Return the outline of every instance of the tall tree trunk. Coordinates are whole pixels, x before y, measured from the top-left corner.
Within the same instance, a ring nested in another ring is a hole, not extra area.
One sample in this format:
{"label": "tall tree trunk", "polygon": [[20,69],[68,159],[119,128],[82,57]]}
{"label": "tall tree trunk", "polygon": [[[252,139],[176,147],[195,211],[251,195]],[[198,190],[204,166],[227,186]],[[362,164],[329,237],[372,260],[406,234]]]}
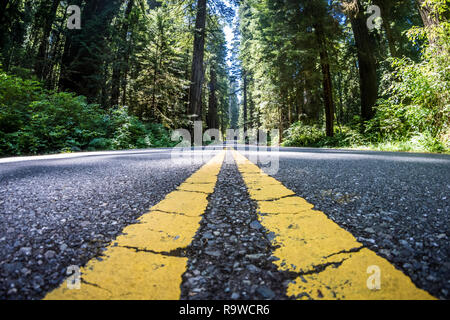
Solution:
{"label": "tall tree trunk", "polygon": [[291,126],[293,122],[292,117],[293,110],[292,109],[292,98],[290,93],[288,92],[287,100],[288,108],[288,124],[289,128]]}
{"label": "tall tree trunk", "polygon": [[247,137],[248,125],[247,120],[248,122],[248,115],[247,117],[248,111],[248,101],[247,86],[248,84],[247,79],[247,75],[244,69],[243,76],[243,126],[245,139],[245,143],[247,143]]}
{"label": "tall tree trunk", "polygon": [[381,15],[383,22],[383,27],[385,30],[389,48],[392,57],[399,57],[398,51],[396,47],[397,42],[395,37],[394,32],[391,27],[392,16],[391,14],[393,2],[392,0],[373,0],[374,4],[380,7],[381,11]]}
{"label": "tall tree trunk", "polygon": [[210,68],[209,98],[208,111],[207,120],[207,124],[209,129],[217,129],[217,123],[218,125],[217,117],[218,113],[217,112],[217,102],[216,93],[217,81],[215,71],[213,67]]}
{"label": "tall tree trunk", "polygon": [[41,80],[47,79],[48,73],[48,60],[47,62],[48,44],[49,38],[56,15],[60,2],[59,0],[53,0],[51,3],[47,2],[43,2],[39,11],[42,16],[43,20],[43,32],[36,59],[35,69],[37,77]]}
{"label": "tall tree trunk", "polygon": [[343,73],[339,72],[338,77],[338,89],[337,87],[339,98],[339,108],[338,106],[339,112],[336,112],[336,116],[338,124],[341,124],[343,121],[343,113],[344,108],[343,97],[342,78],[342,74]]}
{"label": "tall tree trunk", "polygon": [[316,34],[320,52],[320,61],[322,72],[323,80],[323,97],[325,105],[326,130],[326,134],[329,138],[334,136],[334,112],[333,93],[328,51],[327,51],[325,35],[321,24],[316,24],[315,27]]}
{"label": "tall tree trunk", "polygon": [[194,35],[194,40],[193,55],[191,73],[191,80],[189,104],[189,111],[191,115],[197,115],[194,118],[201,120],[202,118],[202,88],[204,77],[203,63],[204,59],[205,36],[207,1],[205,0],[197,0],[197,12]]}
{"label": "tall tree trunk", "polygon": [[9,2],[9,0],[3,0],[2,2],[1,0],[0,7],[0,22],[4,22],[3,21],[5,14],[6,8]]}
{"label": "tall tree trunk", "polygon": [[299,86],[297,89],[297,100],[298,98],[297,107],[297,114],[296,121],[300,121],[304,112],[305,98],[305,79],[303,76],[300,81]]}
{"label": "tall tree trunk", "polygon": [[125,60],[127,60],[127,54],[129,43],[128,45],[127,36],[128,32],[130,23],[129,22],[129,18],[133,8],[134,0],[129,0],[125,11],[124,18],[124,22],[121,27],[119,41],[120,41],[113,64],[113,71],[111,81],[111,96],[109,105],[112,107],[119,104],[120,90],[121,85],[122,77],[125,67]]}
{"label": "tall tree trunk", "polygon": [[[159,67],[159,63],[158,58],[155,58],[153,69],[152,92],[151,107],[151,109],[149,113],[154,120],[156,117],[156,107],[157,109],[156,102],[157,78]],[[160,57],[159,50],[159,44],[157,44],[156,49],[156,57]]]}
{"label": "tall tree trunk", "polygon": [[4,41],[5,41],[5,37],[7,33],[6,18],[7,18],[6,9],[8,5],[10,0],[2,0],[0,3],[0,49],[3,49]]}
{"label": "tall tree trunk", "polygon": [[254,100],[253,100],[251,92],[248,92],[248,107],[249,119],[250,129],[253,129],[255,124],[254,109]]}
{"label": "tall tree trunk", "polygon": [[378,95],[378,85],[376,59],[374,55],[375,49],[371,40],[364,13],[364,9],[359,0],[351,0],[354,9],[348,12],[347,13],[350,19],[357,49],[358,59],[358,63],[360,78],[361,104],[361,113],[362,119],[366,121],[372,119],[374,115],[374,108]]}
{"label": "tall tree trunk", "polygon": [[23,1],[16,0],[14,1],[6,1],[2,0],[0,7],[1,12],[0,17],[0,54],[3,70],[8,71],[15,61],[15,55],[20,47],[24,44],[26,32],[26,30],[29,26],[31,22],[30,15],[26,13],[31,11],[33,5],[31,1],[23,3]]}
{"label": "tall tree trunk", "polygon": [[387,20],[383,19],[383,24],[388,42],[389,49],[392,57],[399,57],[399,55],[398,51],[396,47],[396,41],[393,32],[392,28],[391,28],[389,20]]}
{"label": "tall tree trunk", "polygon": [[279,118],[279,131],[278,140],[278,144],[281,145],[283,141],[284,127],[284,120],[282,110],[283,109],[279,104],[278,108]]}
{"label": "tall tree trunk", "polygon": [[121,80],[122,100],[122,104],[125,105],[127,104],[127,92],[128,78],[128,74],[130,70],[129,61],[132,51],[132,47],[131,43],[128,43],[126,52],[125,53],[125,57],[123,63],[124,69],[123,67],[123,72],[121,76]]}
{"label": "tall tree trunk", "polygon": [[67,19],[68,13],[65,11],[61,19],[59,19],[59,23],[57,27],[52,31],[52,44],[49,48],[49,57],[46,68],[47,68],[49,75],[46,80],[46,88],[52,90],[56,90],[57,86],[59,74],[59,68],[55,67],[58,66],[61,62],[62,55],[64,50],[63,33]]}

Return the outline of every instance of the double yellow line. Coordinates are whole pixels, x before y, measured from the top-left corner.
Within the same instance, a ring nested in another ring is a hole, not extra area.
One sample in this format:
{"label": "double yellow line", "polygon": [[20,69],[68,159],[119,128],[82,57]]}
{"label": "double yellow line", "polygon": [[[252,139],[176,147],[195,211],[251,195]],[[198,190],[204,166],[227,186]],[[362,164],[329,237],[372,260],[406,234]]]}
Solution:
{"label": "double yellow line", "polygon": [[120,300],[124,299],[143,300],[172,300],[179,299],[182,276],[186,269],[188,258],[180,257],[173,253],[188,246],[192,241],[200,225],[201,220],[208,203],[207,197],[213,193],[226,151],[222,151],[191,176],[174,191],[140,218],[139,223],[128,226],[123,230],[123,234],[108,246],[101,261],[95,258],[88,262],[85,267],[81,269],[82,281],[80,289],[69,289],[66,282],[62,283],[60,287],[49,293],[44,299],[53,300],[75,299],[86,300]]}
{"label": "double yellow line", "polygon": [[[257,203],[259,220],[267,231],[274,234],[273,244],[278,248],[272,253],[278,260],[274,262],[280,270],[297,273],[298,277],[287,289],[286,295],[300,299],[433,299],[431,295],[415,286],[408,277],[385,260],[363,246],[348,232],[341,228],[320,211],[313,210],[313,206],[264,172],[239,153],[233,150],[233,155],[247,187],[251,199]],[[187,258],[179,256],[179,250],[188,247],[199,228],[200,222],[208,204],[208,196],[213,193],[226,151],[221,152],[139,219],[139,223],[126,227],[123,232],[106,250],[101,260],[93,259],[81,270],[83,282],[80,289],[69,289],[66,282],[47,295],[44,299],[121,299],[172,300],[179,299],[182,276],[186,270]],[[379,288],[369,288],[370,276],[367,272],[372,267],[379,271]]]}
{"label": "double yellow line", "polygon": [[237,152],[233,150],[233,155],[247,187],[251,199],[257,203],[259,219],[262,225],[270,232],[274,234],[273,244],[278,247],[272,255],[279,259],[274,262],[280,270],[297,273],[298,277],[288,287],[286,295],[300,299],[348,299],[353,300],[362,299],[366,300],[379,299],[434,299],[431,295],[415,286],[409,278],[383,258],[366,248],[355,239],[353,235],[340,227],[321,212],[313,209],[313,205],[309,203],[284,186],[280,182],[264,173],[261,169]]}

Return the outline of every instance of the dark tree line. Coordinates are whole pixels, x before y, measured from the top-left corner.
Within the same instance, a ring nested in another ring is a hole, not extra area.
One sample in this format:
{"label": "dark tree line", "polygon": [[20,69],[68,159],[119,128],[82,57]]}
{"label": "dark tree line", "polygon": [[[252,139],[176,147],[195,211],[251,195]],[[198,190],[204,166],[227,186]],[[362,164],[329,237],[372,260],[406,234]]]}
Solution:
{"label": "dark tree line", "polygon": [[[297,129],[306,142],[318,127],[329,137],[349,130],[365,144],[376,135],[380,139],[413,139],[432,140],[445,135],[447,128],[447,97],[442,89],[449,80],[444,71],[448,61],[448,3],[443,0],[284,0],[237,0],[225,3],[219,0],[74,0],[70,1],[42,0],[3,0],[0,4],[0,63],[3,71],[26,79],[37,79],[51,92],[69,92],[86,97],[87,101],[109,112],[125,106],[129,114],[146,123],[159,123],[168,128],[192,128],[193,121],[202,120],[208,128],[219,127],[223,132],[228,128],[280,129],[280,142]],[[78,5],[81,10],[81,29],[71,29],[67,27],[69,5]],[[228,50],[223,27],[227,22],[234,26],[233,48],[231,53],[232,67],[227,66]],[[367,11],[370,5],[379,6],[382,19],[374,19],[375,29],[367,25],[372,13]],[[423,135],[423,130],[429,131],[432,138]],[[416,105],[423,109],[414,112]]]}
{"label": "dark tree line", "polygon": [[[240,50],[241,70],[253,75],[251,82],[243,80],[244,96],[242,120],[246,126],[248,116],[252,117],[252,126],[279,127],[282,132],[299,121],[307,125],[324,123],[326,136],[332,137],[336,132],[335,125],[347,125],[359,128],[360,132],[368,131],[366,123],[375,120],[378,102],[391,98],[385,93],[389,86],[383,79],[393,71],[390,58],[406,59],[413,65],[421,60],[428,45],[436,42],[436,27],[445,28],[448,17],[448,4],[440,0],[401,0],[397,1],[381,0],[349,0],[337,1],[315,0],[242,0],[240,4]],[[413,28],[426,26],[428,42],[422,38],[414,42],[407,38],[408,31],[415,33]],[[382,19],[374,19],[375,28],[370,28],[368,22],[373,13],[368,11],[370,5],[379,6]],[[250,111],[247,106],[247,96],[252,97],[258,106]]]}
{"label": "dark tree line", "polygon": [[[223,28],[228,9],[223,4],[205,1],[106,0],[40,1],[10,0],[1,2],[0,22],[0,61],[5,71],[38,79],[50,90],[68,91],[86,97],[90,103],[96,103],[106,110],[121,105],[127,105],[130,111],[144,121],[159,122],[171,127],[189,126],[193,114],[198,115],[197,120],[207,120],[210,124],[227,126],[228,98],[228,82],[226,64],[226,51]],[[78,5],[81,9],[81,30],[67,28],[67,21],[71,12],[67,12],[68,5]]]}

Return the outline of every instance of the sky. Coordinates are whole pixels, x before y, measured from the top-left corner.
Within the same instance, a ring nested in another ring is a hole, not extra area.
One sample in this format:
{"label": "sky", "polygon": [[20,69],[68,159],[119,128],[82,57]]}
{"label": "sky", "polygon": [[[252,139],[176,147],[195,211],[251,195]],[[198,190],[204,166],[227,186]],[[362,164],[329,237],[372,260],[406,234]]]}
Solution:
{"label": "sky", "polygon": [[[228,54],[227,61],[229,67],[231,67],[232,62],[231,61],[231,56],[233,37],[233,30],[232,25],[228,24],[226,24],[224,28],[224,30],[226,38],[228,50]],[[232,6],[228,0],[224,0],[225,5],[230,6]],[[237,8],[234,9],[237,10]]]}
{"label": "sky", "polygon": [[[232,59],[233,38],[234,40],[233,27],[233,26],[234,25],[226,23],[224,27],[224,31],[226,39],[228,51],[227,54],[227,64],[230,69],[233,63]],[[241,99],[241,95],[240,92],[237,92],[237,97],[240,104]],[[233,20],[233,21],[237,21],[237,16],[236,11],[237,13],[237,9],[235,6],[235,16]],[[225,4],[229,6],[230,4],[229,0],[224,0]],[[240,86],[240,79],[238,79],[238,86]]]}
{"label": "sky", "polygon": [[227,43],[228,51],[227,63],[230,68],[232,63],[230,58],[231,54],[233,37],[233,31],[231,26],[227,24],[226,26],[225,24],[224,30],[226,38]]}

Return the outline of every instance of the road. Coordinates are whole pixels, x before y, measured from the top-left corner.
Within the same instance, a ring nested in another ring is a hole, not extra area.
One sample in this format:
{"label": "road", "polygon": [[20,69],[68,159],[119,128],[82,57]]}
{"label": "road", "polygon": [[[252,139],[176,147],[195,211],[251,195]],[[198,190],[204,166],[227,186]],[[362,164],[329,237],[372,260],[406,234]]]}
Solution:
{"label": "road", "polygon": [[[0,299],[433,299],[450,299],[450,200],[450,155],[440,155],[292,148],[268,150],[234,145],[227,148],[205,148],[193,151],[162,149],[90,153],[36,157],[0,159]],[[74,271],[74,285],[78,266],[82,275],[80,287],[68,287],[67,277]]]}

